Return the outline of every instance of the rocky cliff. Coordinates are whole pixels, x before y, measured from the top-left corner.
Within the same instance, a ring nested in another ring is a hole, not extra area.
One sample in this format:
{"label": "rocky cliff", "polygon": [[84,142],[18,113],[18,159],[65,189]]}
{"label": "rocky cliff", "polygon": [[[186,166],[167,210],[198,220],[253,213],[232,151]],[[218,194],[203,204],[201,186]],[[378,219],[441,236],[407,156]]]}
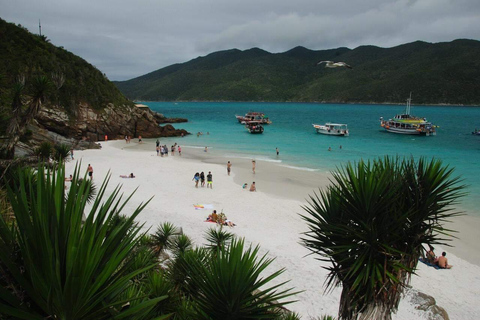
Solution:
{"label": "rocky cliff", "polygon": [[[69,115],[64,108],[54,106],[50,107],[44,107],[39,113],[36,118],[37,123],[40,128],[49,130],[57,134],[79,140],[96,141],[103,141],[106,135],[110,139],[122,139],[126,136],[137,137],[140,135],[145,138],[178,136],[189,133],[183,129],[179,130],[168,124],[161,127],[159,124],[169,122],[167,118],[146,108],[139,108],[130,105],[116,106],[109,104],[104,108],[99,110],[95,110],[84,104],[80,104],[77,108],[74,115]],[[172,122],[185,122],[185,119],[173,119]]]}

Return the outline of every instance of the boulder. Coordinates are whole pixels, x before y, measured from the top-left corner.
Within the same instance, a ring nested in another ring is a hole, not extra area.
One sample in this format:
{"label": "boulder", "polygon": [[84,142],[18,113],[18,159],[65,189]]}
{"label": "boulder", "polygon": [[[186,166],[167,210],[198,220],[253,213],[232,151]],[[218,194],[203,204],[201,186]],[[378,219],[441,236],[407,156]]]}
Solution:
{"label": "boulder", "polygon": [[413,289],[410,289],[408,293],[410,296],[410,301],[415,307],[417,309],[425,312],[425,319],[432,320],[449,320],[449,316],[445,309],[437,305],[435,299],[431,296]]}

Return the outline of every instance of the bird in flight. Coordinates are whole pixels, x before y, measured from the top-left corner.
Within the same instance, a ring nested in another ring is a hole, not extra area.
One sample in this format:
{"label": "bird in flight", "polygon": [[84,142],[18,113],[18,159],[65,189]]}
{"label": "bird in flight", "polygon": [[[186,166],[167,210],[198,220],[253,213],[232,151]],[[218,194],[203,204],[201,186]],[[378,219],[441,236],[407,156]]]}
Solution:
{"label": "bird in flight", "polygon": [[344,62],[340,62],[326,61],[321,61],[316,64],[318,65],[324,63],[325,63],[325,67],[331,68],[344,67],[351,69],[353,69],[354,68]]}

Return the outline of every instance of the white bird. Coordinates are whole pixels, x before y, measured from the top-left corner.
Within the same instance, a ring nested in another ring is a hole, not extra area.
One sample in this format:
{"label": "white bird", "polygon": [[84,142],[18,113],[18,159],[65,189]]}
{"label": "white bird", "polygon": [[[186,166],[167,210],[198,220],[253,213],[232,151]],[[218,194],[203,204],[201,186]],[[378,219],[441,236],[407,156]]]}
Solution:
{"label": "white bird", "polygon": [[318,65],[322,63],[326,63],[325,67],[331,68],[344,67],[351,69],[353,69],[354,68],[344,62],[340,62],[326,61],[321,61],[316,64]]}

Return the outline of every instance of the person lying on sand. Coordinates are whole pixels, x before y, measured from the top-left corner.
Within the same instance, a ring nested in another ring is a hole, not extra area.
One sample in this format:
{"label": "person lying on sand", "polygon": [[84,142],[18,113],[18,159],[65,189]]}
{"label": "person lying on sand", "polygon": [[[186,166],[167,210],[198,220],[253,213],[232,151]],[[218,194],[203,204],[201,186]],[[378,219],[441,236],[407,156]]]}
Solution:
{"label": "person lying on sand", "polygon": [[73,180],[73,176],[71,175],[67,178],[65,178],[65,181],[67,181],[71,182]]}
{"label": "person lying on sand", "polygon": [[121,178],[135,178],[134,174],[132,173],[129,175],[120,175]]}

